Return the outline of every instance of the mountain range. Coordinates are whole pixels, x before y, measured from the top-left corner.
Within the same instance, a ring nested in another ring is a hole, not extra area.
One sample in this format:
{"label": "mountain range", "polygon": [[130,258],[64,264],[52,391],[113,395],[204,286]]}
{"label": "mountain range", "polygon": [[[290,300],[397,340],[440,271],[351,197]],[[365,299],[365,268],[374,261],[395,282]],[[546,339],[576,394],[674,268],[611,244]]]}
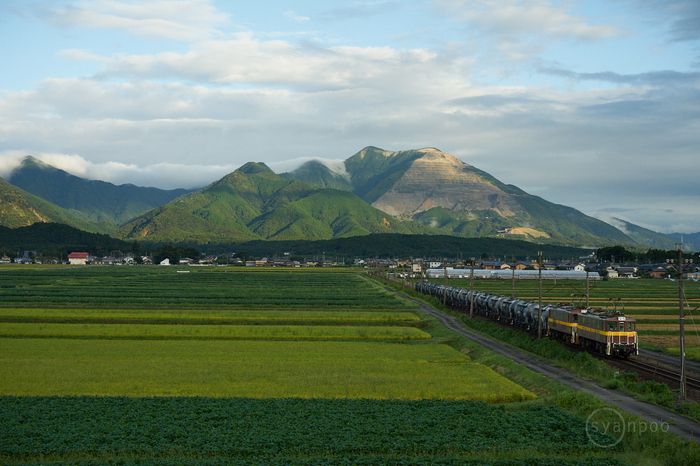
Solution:
{"label": "mountain range", "polygon": [[108,230],[113,229],[107,225],[120,225],[147,211],[167,203],[189,192],[185,189],[165,190],[149,187],[138,187],[132,184],[117,185],[99,180],[87,180],[70,174],[45,163],[31,156],[26,156],[18,168],[11,173],[8,181],[13,185],[68,211],[75,216],[94,223],[101,224]]}
{"label": "mountain range", "polygon": [[148,188],[83,179],[28,156],[8,177],[9,183],[0,180],[0,225],[14,228],[38,222],[64,223],[90,232],[109,233],[115,238],[155,243],[227,243],[264,239],[268,240],[327,239],[382,233],[436,234],[469,237],[501,237],[572,246],[599,246],[619,244],[671,249],[676,242],[673,238],[627,223],[622,230],[566,206],[555,204],[527,193],[514,185],[504,184],[487,173],[435,148],[393,152],[368,146],[333,169],[318,161],[309,162],[289,173],[276,174],[263,163],[250,162],[206,187],[195,191]]}

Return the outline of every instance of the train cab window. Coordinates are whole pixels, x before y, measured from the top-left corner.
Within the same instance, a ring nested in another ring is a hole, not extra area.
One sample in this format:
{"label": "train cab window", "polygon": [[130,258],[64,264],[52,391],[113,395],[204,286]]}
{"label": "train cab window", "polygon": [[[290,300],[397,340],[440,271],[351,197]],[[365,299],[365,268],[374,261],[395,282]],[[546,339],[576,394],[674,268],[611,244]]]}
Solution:
{"label": "train cab window", "polygon": [[611,331],[616,331],[617,329],[617,322],[608,322],[608,330]]}
{"label": "train cab window", "polygon": [[578,314],[572,314],[574,324],[575,323],[577,323],[578,319]]}
{"label": "train cab window", "polygon": [[628,322],[627,325],[627,331],[632,332],[630,331],[634,331],[634,322]]}

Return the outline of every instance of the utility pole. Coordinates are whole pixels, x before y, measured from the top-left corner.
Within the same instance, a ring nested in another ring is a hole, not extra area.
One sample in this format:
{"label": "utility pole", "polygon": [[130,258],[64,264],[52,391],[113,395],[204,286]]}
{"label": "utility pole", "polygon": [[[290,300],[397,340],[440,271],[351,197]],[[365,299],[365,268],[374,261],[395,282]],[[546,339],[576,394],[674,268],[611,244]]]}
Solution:
{"label": "utility pole", "polygon": [[538,258],[539,292],[538,319],[538,340],[542,337],[542,279],[542,252],[538,250]]}
{"label": "utility pole", "polygon": [[448,284],[447,265],[447,261],[445,260],[443,264],[444,272],[444,288],[443,299],[443,303],[446,307],[447,303],[447,288]]}
{"label": "utility pole", "polygon": [[475,260],[472,256],[471,261],[470,286],[470,318],[473,318],[474,300],[474,272]]}
{"label": "utility pole", "polygon": [[586,273],[586,309],[590,308],[589,307],[589,271],[587,268]]}
{"label": "utility pole", "polygon": [[679,294],[680,341],[681,372],[680,389],[680,396],[682,400],[685,400],[687,395],[685,350],[684,325],[684,308],[683,303],[684,299],[683,297],[684,293],[683,280],[683,261],[682,244],[678,244],[678,272]]}
{"label": "utility pole", "polygon": [[515,282],[515,268],[513,268],[512,270],[512,274],[511,293],[511,298],[514,298]]}

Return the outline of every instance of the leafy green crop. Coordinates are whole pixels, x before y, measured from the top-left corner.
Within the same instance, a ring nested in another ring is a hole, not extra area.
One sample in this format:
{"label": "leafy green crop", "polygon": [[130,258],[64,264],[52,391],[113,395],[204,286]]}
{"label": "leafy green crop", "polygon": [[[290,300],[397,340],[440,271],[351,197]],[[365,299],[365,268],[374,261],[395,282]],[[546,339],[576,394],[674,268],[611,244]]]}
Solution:
{"label": "leafy green crop", "polygon": [[[238,464],[259,464],[260,458],[291,457],[301,461],[304,457],[317,462],[300,464],[339,464],[322,462],[344,457],[369,457],[367,464],[388,464],[376,456],[404,456],[412,465],[433,456],[444,457],[445,464],[454,464],[451,459],[488,450],[495,454],[522,449],[546,456],[561,454],[590,454],[598,449],[586,434],[585,421],[571,416],[558,407],[533,406],[510,410],[477,402],[341,400],[268,399],[264,400],[238,398],[228,399],[184,398],[0,397],[0,460],[7,462],[80,459],[101,461],[136,458],[163,461],[185,460],[202,462],[230,460],[249,461]],[[599,444],[611,439],[600,433],[593,433],[593,440]],[[569,464],[608,465],[620,462],[587,462]]]}

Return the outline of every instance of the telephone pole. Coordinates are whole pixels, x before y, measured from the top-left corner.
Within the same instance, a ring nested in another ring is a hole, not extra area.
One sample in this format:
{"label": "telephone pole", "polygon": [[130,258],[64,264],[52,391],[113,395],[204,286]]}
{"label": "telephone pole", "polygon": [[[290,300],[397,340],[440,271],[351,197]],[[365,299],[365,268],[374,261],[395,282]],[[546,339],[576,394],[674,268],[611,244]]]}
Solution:
{"label": "telephone pole", "polygon": [[470,318],[473,318],[474,300],[474,272],[475,260],[472,256],[471,261],[470,286]]}
{"label": "telephone pole", "polygon": [[444,269],[444,288],[443,303],[446,307],[447,303],[447,291],[448,281],[447,262],[445,258],[445,261],[443,265]]}
{"label": "telephone pole", "polygon": [[679,302],[680,346],[681,367],[680,394],[681,399],[685,400],[687,395],[686,376],[686,366],[684,328],[684,308],[683,304],[684,300],[683,271],[683,262],[682,243],[678,247],[678,272],[679,294]]}
{"label": "telephone pole", "polygon": [[542,338],[542,253],[540,250],[538,253],[538,258],[539,292],[538,319],[538,339]]}

